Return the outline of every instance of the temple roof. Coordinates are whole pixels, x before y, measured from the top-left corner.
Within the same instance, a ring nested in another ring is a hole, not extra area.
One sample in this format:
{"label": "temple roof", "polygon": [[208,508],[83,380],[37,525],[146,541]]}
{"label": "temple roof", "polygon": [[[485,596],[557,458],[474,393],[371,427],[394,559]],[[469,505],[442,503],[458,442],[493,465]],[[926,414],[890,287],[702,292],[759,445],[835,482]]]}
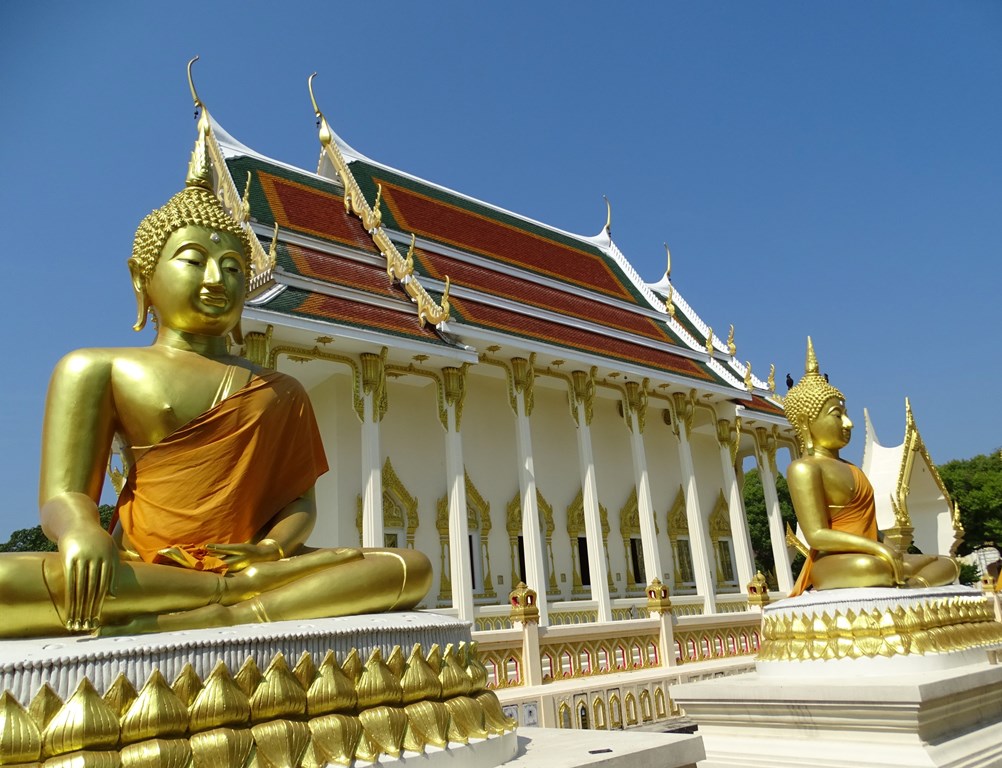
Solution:
{"label": "temple roof", "polygon": [[[318,174],[298,169],[256,153],[212,123],[233,186],[247,190],[251,225],[266,243],[276,224],[274,281],[278,288],[258,289],[247,304],[256,311],[374,331],[442,347],[481,348],[502,337],[536,348],[576,353],[588,360],[635,366],[655,377],[688,380],[693,386],[715,390],[764,415],[782,417],[766,382],[750,376],[719,338],[713,337],[713,355],[707,352],[708,327],[672,288],[669,307],[638,275],[604,228],[597,237],[574,235],[385,166],[361,155],[334,135],[331,148],[323,147]],[[415,311],[416,291],[429,300],[444,320],[427,324]]]}

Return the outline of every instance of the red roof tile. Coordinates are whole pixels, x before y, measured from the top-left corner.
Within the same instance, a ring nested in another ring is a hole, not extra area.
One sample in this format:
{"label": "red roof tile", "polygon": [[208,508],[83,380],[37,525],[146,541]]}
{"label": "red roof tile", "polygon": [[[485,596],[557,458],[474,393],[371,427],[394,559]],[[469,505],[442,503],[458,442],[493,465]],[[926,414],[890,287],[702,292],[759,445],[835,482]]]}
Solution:
{"label": "red roof tile", "polygon": [[694,360],[643,345],[526,315],[517,314],[485,303],[452,297],[451,302],[461,317],[475,324],[495,330],[512,333],[606,357],[611,357],[630,362],[682,374],[693,378],[713,381],[714,377]]}
{"label": "red roof tile", "polygon": [[677,343],[657,321],[632,311],[601,303],[593,299],[573,294],[435,253],[424,249],[416,250],[422,266],[421,272],[442,280],[448,275],[454,285],[469,287],[483,293],[499,296],[553,311],[670,344]]}
{"label": "red roof tile", "polygon": [[393,290],[391,281],[385,270],[379,267],[362,263],[345,257],[319,252],[308,248],[286,243],[286,248],[294,268],[300,275],[320,280],[330,284],[343,285],[382,295],[400,297],[399,293]]}
{"label": "red roof tile", "polygon": [[373,178],[381,184],[383,198],[397,222],[404,230],[466,250],[486,255],[496,260],[524,268],[609,295],[633,301],[632,297],[601,255],[561,244],[527,231],[444,202],[397,185],[389,180]]}
{"label": "red roof tile", "polygon": [[293,229],[325,239],[338,241],[371,252],[376,251],[371,239],[357,218],[348,215],[345,211],[342,197],[331,192],[326,192],[258,170],[257,176],[276,221],[280,227]]}
{"label": "red roof tile", "polygon": [[359,302],[337,297],[310,293],[296,309],[297,312],[358,326],[389,331],[431,341],[440,342],[439,336],[431,326],[421,327],[415,314],[399,312],[388,308]]}

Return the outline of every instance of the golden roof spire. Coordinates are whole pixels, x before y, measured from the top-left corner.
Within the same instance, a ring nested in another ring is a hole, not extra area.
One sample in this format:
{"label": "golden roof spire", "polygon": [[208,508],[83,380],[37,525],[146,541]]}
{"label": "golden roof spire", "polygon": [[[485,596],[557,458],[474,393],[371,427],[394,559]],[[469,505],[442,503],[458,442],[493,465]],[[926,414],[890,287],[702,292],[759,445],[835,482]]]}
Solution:
{"label": "golden roof spire", "polygon": [[192,66],[200,58],[196,56],[189,61],[187,66],[188,80],[195,108],[195,113],[198,118],[198,136],[192,154],[186,179],[186,186],[194,186],[203,188],[214,193],[211,164],[209,158],[206,142],[209,131],[207,112],[197,94],[192,77]]}
{"label": "golden roof spire", "polygon": [[667,262],[666,269],[666,276],[670,281],[671,273],[671,256],[669,248],[666,242],[663,243],[665,249]]}
{"label": "golden roof spire", "polygon": [[413,242],[406,258],[401,255],[396,245],[382,227],[380,210],[381,186],[377,185],[377,196],[372,206],[366,201],[357,181],[351,171],[349,165],[334,139],[334,135],[318,105],[313,89],[313,83],[316,73],[307,78],[311,101],[317,120],[322,151],[343,184],[345,210],[358,218],[380,252],[387,261],[387,275],[400,283],[407,294],[417,305],[417,314],[422,327],[427,321],[437,326],[449,320],[449,297],[450,281],[446,275],[445,288],[440,302],[436,302],[421,284],[415,271],[413,260]]}

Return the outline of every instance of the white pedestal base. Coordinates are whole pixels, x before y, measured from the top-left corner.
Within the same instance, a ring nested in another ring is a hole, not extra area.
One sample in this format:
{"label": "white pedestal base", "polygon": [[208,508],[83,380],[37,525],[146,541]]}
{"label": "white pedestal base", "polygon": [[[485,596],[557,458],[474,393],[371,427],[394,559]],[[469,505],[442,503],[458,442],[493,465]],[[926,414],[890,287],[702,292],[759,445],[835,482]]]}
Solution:
{"label": "white pedestal base", "polygon": [[1002,765],[1002,667],[985,663],[960,668],[875,677],[815,675],[805,668],[799,676],[780,678],[754,673],[674,687],[672,696],[698,724],[708,759],[700,767],[778,768],[785,766],[820,768],[879,766],[883,768],[931,766],[959,768]]}
{"label": "white pedestal base", "polygon": [[702,741],[698,735],[611,731],[537,728],[520,728],[518,732],[519,754],[504,768],[577,768],[585,766],[600,766],[604,768],[694,768],[704,756]]}

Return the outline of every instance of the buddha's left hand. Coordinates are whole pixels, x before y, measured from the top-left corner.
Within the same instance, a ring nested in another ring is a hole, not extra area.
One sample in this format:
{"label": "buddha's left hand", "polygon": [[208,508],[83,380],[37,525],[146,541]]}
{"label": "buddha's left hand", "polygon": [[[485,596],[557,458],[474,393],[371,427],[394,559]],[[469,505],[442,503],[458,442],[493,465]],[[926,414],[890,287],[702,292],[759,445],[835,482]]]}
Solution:
{"label": "buddha's left hand", "polygon": [[206,550],[226,563],[228,572],[232,573],[243,570],[254,563],[276,561],[282,558],[283,554],[279,545],[274,540],[266,539],[258,543],[206,544]]}

